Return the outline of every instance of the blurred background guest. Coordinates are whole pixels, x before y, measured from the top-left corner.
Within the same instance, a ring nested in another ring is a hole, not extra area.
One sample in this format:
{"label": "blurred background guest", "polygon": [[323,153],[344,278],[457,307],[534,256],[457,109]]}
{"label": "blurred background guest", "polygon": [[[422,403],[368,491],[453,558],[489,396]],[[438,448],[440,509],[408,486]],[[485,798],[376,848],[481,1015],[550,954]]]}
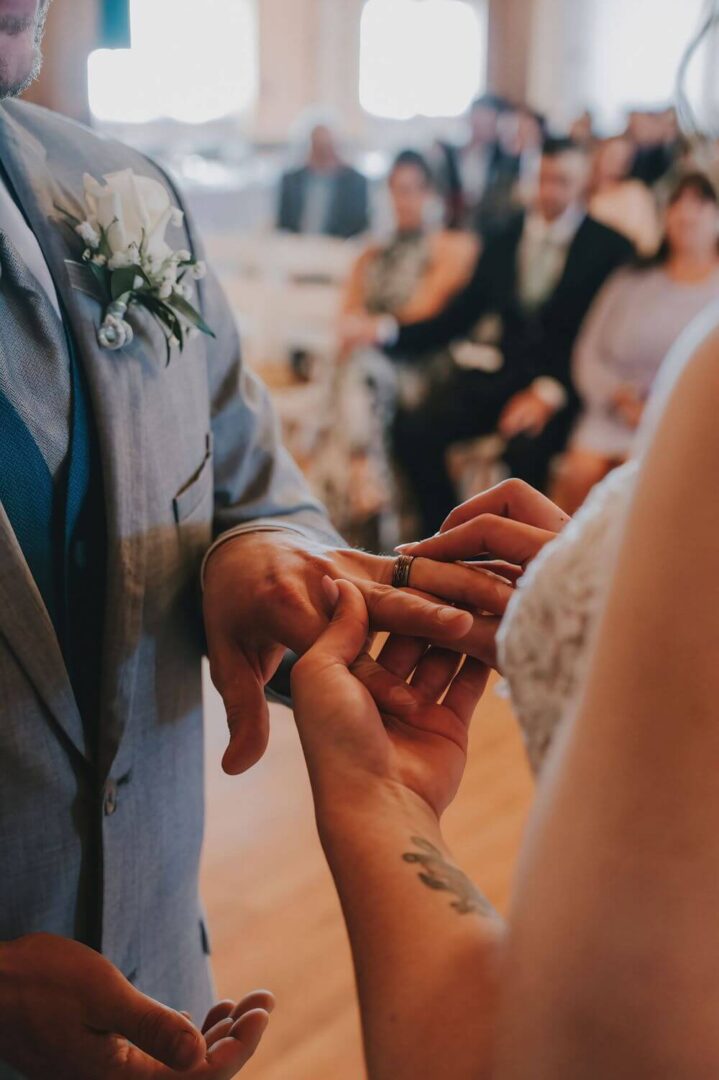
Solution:
{"label": "blurred background guest", "polygon": [[656,251],[660,238],[660,229],[656,201],[646,183],[630,176],[635,155],[635,147],[626,135],[605,140],[597,145],[594,156],[590,191],[589,210],[593,217],[630,239],[639,253],[648,256]]}
{"label": "blurred background guest", "polygon": [[678,151],[678,132],[674,108],[660,111],[644,110],[632,110],[629,115],[626,133],[636,147],[635,157],[631,171],[632,177],[652,186],[662,179],[672,166]]}
{"label": "blurred background guest", "polygon": [[487,207],[487,219],[485,227],[496,231],[520,208],[528,205],[535,193],[543,147],[547,134],[546,118],[523,102],[509,108],[501,115],[498,126],[500,154],[493,187],[491,204]]}
{"label": "blurred background guest", "polygon": [[387,536],[389,525],[381,517],[391,512],[394,493],[387,444],[388,431],[395,409],[415,409],[431,392],[433,383],[444,378],[451,361],[445,352],[423,357],[421,365],[390,364],[384,354],[371,347],[353,348],[354,325],[363,325],[367,318],[390,314],[401,323],[428,319],[439,313],[468,280],[476,262],[479,246],[475,235],[432,227],[430,209],[436,193],[428,160],[414,150],[405,150],[394,159],[387,180],[394,222],[394,232],[387,241],[370,244],[358,258],[351,271],[342,301],[342,317],[339,351],[344,364],[335,372],[335,400],[342,417],[334,416],[321,451],[315,455],[322,477],[322,495],[347,535],[368,546],[378,546],[380,536]]}
{"label": "blurred background guest", "polygon": [[706,305],[719,299],[719,211],[716,191],[704,175],[697,173],[686,176],[674,191],[666,215],[665,236],[657,257],[616,273],[603,289],[586,321],[574,357],[574,379],[582,404],[582,413],[573,434],[568,452],[560,464],[554,494],[567,513],[575,513],[595,484],[629,456],[635,434],[656,375],[666,355],[682,331]]}
{"label": "blurred background guest", "polygon": [[498,170],[501,164],[502,153],[498,140],[499,117],[510,108],[508,103],[498,95],[486,94],[473,101],[467,120],[469,136],[465,143],[439,142],[440,156],[439,179],[446,203],[446,219],[448,227],[476,229],[481,232],[491,214],[491,209],[487,204],[498,179]]}
{"label": "blurred background guest", "polygon": [[370,244],[356,261],[347,284],[342,313],[347,316],[389,313],[402,323],[416,322],[438,314],[460,287],[466,283],[477,259],[480,244],[471,234],[433,228],[428,211],[435,191],[431,169],[425,157],[413,150],[404,150],[396,157],[389,171],[387,182],[394,220],[394,233],[387,242]]}
{"label": "blurred background guest", "polygon": [[368,339],[384,337],[392,353],[406,361],[451,345],[455,364],[451,377],[416,410],[397,414],[393,447],[418,503],[425,535],[435,532],[456,500],[456,491],[446,465],[446,450],[454,443],[498,431],[506,442],[505,461],[513,474],[543,487],[551,459],[563,449],[576,412],[577,399],[571,376],[570,361],[575,339],[589,306],[610,273],[632,257],[633,249],[627,239],[588,216],[586,208],[588,169],[586,154],[568,140],[550,140],[544,146],[537,192],[532,207],[487,242],[468,287],[437,318],[391,329],[385,321],[371,320],[365,330]]}
{"label": "blurred background guest", "polygon": [[335,133],[327,122],[313,123],[309,133],[306,161],[302,166],[287,172],[281,177],[277,225],[279,229],[295,233],[351,238],[367,230],[369,223],[369,203],[368,184],[365,176],[342,159]]}
{"label": "blurred background guest", "polygon": [[588,150],[592,149],[596,140],[596,135],[594,125],[594,118],[593,113],[588,109],[586,109],[574,119],[569,127],[568,136],[572,141]]}

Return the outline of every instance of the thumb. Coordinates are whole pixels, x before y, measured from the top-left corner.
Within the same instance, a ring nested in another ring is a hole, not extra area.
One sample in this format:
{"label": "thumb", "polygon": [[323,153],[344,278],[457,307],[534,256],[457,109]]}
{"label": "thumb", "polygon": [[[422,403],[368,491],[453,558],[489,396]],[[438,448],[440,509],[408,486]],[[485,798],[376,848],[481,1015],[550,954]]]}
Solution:
{"label": "thumb", "polygon": [[326,597],[334,607],[333,615],[329,624],[306,655],[310,659],[338,662],[348,667],[355,661],[365,645],[369,631],[369,617],[364,597],[354,584],[344,580],[334,581],[326,576],[322,582]]}
{"label": "thumb", "polygon": [[198,1066],[204,1061],[207,1049],[204,1037],[186,1016],[163,1005],[137,990],[118,973],[113,985],[104,987],[97,1026],[107,1031],[127,1038],[133,1045],[153,1059],[174,1070],[185,1071]]}
{"label": "thumb", "polygon": [[230,739],[222,764],[225,772],[233,776],[244,772],[257,762],[265,752],[269,738],[269,711],[265,693],[265,679],[258,656],[254,654],[249,655],[238,647],[233,648],[224,646],[212,660],[212,677],[225,705]]}

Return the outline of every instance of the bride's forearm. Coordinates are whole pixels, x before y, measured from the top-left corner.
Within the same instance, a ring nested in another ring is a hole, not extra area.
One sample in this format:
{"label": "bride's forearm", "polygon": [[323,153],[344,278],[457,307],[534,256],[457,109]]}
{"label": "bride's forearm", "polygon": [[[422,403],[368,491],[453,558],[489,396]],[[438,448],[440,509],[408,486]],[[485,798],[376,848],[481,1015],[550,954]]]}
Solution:
{"label": "bride's forearm", "polygon": [[420,799],[390,794],[384,803],[343,813],[317,813],[320,834],[345,914],[355,963],[369,1076],[373,1080],[418,1080],[441,1077],[451,1080],[478,1080],[489,1075],[503,924],[484,896],[455,863],[444,842],[437,819]]}

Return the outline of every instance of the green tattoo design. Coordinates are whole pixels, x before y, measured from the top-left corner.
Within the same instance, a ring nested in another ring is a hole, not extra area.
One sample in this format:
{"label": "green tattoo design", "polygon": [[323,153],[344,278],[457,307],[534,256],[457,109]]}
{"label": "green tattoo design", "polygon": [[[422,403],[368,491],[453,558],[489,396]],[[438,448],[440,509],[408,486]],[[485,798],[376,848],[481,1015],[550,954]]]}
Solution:
{"label": "green tattoo design", "polygon": [[455,895],[458,899],[451,901],[451,905],[460,915],[475,912],[483,916],[494,917],[496,913],[490,903],[460,869],[445,859],[440,850],[427,840],[412,836],[412,842],[422,853],[409,852],[402,855],[402,859],[407,863],[420,865],[422,869],[418,874],[419,880],[430,889],[437,891],[445,891]]}

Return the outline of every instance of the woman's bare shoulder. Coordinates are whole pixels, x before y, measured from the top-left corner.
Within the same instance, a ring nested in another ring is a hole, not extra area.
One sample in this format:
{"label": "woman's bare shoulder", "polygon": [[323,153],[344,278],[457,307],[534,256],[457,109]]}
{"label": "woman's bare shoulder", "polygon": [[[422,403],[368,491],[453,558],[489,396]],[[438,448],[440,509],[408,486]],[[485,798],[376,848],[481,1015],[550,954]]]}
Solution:
{"label": "woman's bare shoulder", "polygon": [[462,257],[470,258],[478,254],[480,246],[479,238],[475,234],[453,230],[444,229],[432,234],[431,241],[434,252],[437,256]]}
{"label": "woman's bare shoulder", "polygon": [[704,311],[680,338],[667,358],[655,388],[655,399],[650,406],[650,414],[647,418],[648,435],[654,436],[658,427],[685,427],[685,420],[690,419],[685,431],[689,435],[703,427],[702,421],[707,421],[719,431],[715,419],[719,405],[719,304]]}

